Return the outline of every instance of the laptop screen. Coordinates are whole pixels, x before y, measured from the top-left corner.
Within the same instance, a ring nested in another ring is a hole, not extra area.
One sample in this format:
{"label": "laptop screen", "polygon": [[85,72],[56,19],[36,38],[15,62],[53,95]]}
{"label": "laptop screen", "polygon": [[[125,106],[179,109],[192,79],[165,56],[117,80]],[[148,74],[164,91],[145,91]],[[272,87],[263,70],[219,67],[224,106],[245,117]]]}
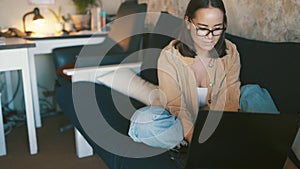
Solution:
{"label": "laptop screen", "polygon": [[[299,116],[294,114],[272,114],[256,113],[234,112],[200,111],[196,121],[192,140],[190,146],[189,157],[185,167],[189,169],[198,168],[232,168],[255,169],[259,168],[282,169],[286,160],[299,127]],[[212,120],[208,118],[216,118]]]}

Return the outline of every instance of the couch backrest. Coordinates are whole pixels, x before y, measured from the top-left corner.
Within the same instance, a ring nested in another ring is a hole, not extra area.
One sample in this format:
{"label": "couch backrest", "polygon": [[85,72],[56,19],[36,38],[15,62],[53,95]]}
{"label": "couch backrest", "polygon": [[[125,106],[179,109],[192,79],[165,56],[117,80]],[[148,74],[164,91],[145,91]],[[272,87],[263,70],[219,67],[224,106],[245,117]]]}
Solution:
{"label": "couch backrest", "polygon": [[172,15],[167,13],[162,12],[160,15],[155,27],[153,31],[144,35],[143,49],[145,49],[143,53],[143,60],[141,68],[141,77],[146,80],[154,84],[158,85],[157,70],[157,61],[159,56],[162,49],[170,43],[170,41],[177,38],[181,27],[182,26],[182,22],[183,20]]}
{"label": "couch backrest", "polygon": [[227,34],[227,39],[228,39],[235,43],[237,47],[240,54],[241,62],[242,67],[240,77],[242,84],[258,84],[262,87],[266,88],[270,93],[273,98],[276,105],[280,112],[285,113],[300,113],[300,106],[298,105],[300,100],[297,96],[300,96],[300,65],[299,67],[300,59],[300,43],[292,43],[288,42],[274,43],[247,39]]}

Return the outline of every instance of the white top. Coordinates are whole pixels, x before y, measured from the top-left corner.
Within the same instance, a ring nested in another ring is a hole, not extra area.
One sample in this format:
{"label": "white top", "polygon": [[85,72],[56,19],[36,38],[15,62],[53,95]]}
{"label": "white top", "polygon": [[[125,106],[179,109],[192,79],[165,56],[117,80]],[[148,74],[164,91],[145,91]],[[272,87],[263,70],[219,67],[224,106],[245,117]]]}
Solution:
{"label": "white top", "polygon": [[197,91],[198,101],[199,106],[202,107],[206,105],[206,100],[208,89],[209,88],[203,88],[197,87]]}

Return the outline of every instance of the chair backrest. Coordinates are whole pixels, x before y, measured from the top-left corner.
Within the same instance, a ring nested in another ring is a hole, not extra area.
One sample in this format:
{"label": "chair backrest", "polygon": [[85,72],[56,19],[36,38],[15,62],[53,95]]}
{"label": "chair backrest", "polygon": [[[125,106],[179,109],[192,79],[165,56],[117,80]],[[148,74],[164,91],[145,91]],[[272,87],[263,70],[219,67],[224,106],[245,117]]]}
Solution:
{"label": "chair backrest", "polygon": [[62,85],[69,83],[71,79],[63,74],[62,70],[66,68],[72,68],[76,60],[76,57],[80,52],[82,48],[82,46],[72,46],[70,47],[66,47],[56,48],[52,50],[52,55],[55,67],[58,80],[59,84]]}

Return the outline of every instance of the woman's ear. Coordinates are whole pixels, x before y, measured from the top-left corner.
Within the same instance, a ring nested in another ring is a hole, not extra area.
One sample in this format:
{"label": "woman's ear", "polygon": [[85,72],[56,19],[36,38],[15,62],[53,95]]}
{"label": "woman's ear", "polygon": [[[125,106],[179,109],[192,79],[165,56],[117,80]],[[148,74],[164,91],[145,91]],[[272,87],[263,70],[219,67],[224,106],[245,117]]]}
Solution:
{"label": "woman's ear", "polygon": [[191,24],[188,17],[186,15],[185,20],[186,26],[189,31],[190,29],[190,24]]}
{"label": "woman's ear", "polygon": [[223,24],[225,31],[227,28],[227,24],[225,23]]}

